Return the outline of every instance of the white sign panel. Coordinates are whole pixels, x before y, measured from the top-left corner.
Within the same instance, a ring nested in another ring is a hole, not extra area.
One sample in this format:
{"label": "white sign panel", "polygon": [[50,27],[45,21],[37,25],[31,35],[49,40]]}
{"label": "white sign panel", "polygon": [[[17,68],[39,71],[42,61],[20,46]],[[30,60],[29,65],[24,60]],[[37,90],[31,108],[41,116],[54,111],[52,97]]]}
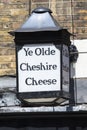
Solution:
{"label": "white sign panel", "polygon": [[60,51],[59,49],[54,46],[56,45],[50,44],[37,44],[31,45],[32,44],[28,45],[24,45],[18,52],[18,86],[19,92],[33,92],[50,91],[56,91],[60,90]]}

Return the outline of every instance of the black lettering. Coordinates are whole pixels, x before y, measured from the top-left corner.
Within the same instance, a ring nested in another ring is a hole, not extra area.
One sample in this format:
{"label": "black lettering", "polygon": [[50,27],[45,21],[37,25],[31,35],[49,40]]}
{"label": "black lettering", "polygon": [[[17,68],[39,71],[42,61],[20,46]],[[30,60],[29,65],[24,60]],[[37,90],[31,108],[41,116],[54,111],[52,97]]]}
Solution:
{"label": "black lettering", "polygon": [[26,48],[24,48],[25,54],[26,57],[28,54],[29,49],[28,47],[26,51]]}
{"label": "black lettering", "polygon": [[25,81],[26,84],[28,85],[32,85],[32,78],[27,78]]}
{"label": "black lettering", "polygon": [[[44,51],[44,55],[50,55],[50,48],[48,48],[48,49]],[[43,49],[44,49],[44,48],[43,47]]]}
{"label": "black lettering", "polygon": [[28,47],[27,49],[25,48],[24,47],[25,55],[25,56],[29,56],[27,55],[32,56],[33,55],[33,51],[31,49],[30,51]]}
{"label": "black lettering", "polygon": [[55,55],[55,50],[51,50],[51,55]]}
{"label": "black lettering", "polygon": [[33,78],[32,79],[32,85],[38,85],[37,81]]}
{"label": "black lettering", "polygon": [[41,62],[40,64],[40,68],[41,66],[40,70],[45,70],[46,68]]}
{"label": "black lettering", "polygon": [[57,82],[56,78],[55,80],[54,78],[52,81],[52,85],[53,83],[55,85]]}
{"label": "black lettering", "polygon": [[55,50],[51,50],[49,46],[45,51],[45,48],[37,48],[35,49],[35,53],[37,56],[44,55],[42,56],[47,55],[55,55]]}
{"label": "black lettering", "polygon": [[41,55],[41,49],[40,48],[36,48],[35,50],[35,54],[38,56]]}
{"label": "black lettering", "polygon": [[43,83],[42,79],[41,81],[40,79],[38,82],[38,85],[42,85]]}
{"label": "black lettering", "polygon": [[51,85],[52,82],[51,79],[48,79],[47,82],[48,85]]}
{"label": "black lettering", "polygon": [[35,81],[34,77],[30,78],[29,76],[27,79],[26,77],[25,83],[28,85],[33,85],[31,86],[38,85],[52,85],[50,84],[54,85],[58,82],[57,81],[56,79],[48,79],[40,80],[42,79],[36,80]]}
{"label": "black lettering", "polygon": [[52,66],[53,70],[56,70],[57,69],[57,65],[55,64]]}
{"label": "black lettering", "polygon": [[20,68],[23,72],[24,71],[26,70],[26,63],[22,63],[20,66]]}
{"label": "black lettering", "polygon": [[[46,62],[43,66],[43,63],[41,63],[38,65],[29,65],[29,63],[21,63],[20,66],[20,70],[25,71],[33,71],[46,70],[57,70],[57,65],[56,64],[52,65],[53,64],[48,64],[48,62]],[[63,70],[65,68],[64,64],[63,66]]]}

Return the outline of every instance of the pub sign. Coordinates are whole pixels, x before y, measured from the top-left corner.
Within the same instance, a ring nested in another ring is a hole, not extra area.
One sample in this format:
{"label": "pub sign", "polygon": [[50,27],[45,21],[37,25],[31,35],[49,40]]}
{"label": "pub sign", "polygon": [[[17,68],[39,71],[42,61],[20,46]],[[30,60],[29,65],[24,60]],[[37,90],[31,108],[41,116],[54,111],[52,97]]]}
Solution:
{"label": "pub sign", "polygon": [[17,73],[17,88],[18,96],[31,105],[35,104],[38,105],[50,105],[59,104],[68,99],[69,99],[70,95],[69,94],[70,74],[69,67],[70,69],[69,56],[69,51],[70,39],[69,41],[70,35],[67,30],[61,28],[57,22],[55,24],[55,21],[51,14],[52,13],[50,9],[44,8],[40,7],[42,8],[38,8],[33,11],[32,11],[31,15],[27,21],[23,24],[21,28],[17,29],[15,32],[16,53]]}

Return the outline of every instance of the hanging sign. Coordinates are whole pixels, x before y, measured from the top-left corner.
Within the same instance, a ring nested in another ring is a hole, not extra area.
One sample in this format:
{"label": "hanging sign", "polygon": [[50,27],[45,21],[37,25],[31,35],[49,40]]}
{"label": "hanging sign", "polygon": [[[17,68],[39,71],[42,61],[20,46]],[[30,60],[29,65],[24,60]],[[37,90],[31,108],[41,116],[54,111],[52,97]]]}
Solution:
{"label": "hanging sign", "polygon": [[19,49],[18,54],[18,87],[20,93],[23,92],[35,92],[52,91],[56,91],[60,90],[61,84],[60,66],[60,49],[54,45],[52,44],[27,44],[29,45],[25,45]]}

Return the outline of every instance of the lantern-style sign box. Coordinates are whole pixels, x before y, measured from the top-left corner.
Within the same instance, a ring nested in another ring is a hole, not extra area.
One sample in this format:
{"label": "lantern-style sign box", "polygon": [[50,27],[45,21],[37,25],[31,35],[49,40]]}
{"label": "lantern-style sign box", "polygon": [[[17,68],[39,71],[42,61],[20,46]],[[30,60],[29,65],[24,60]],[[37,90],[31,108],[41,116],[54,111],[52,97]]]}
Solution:
{"label": "lantern-style sign box", "polygon": [[15,34],[16,55],[17,65],[17,84],[18,96],[24,101],[31,105],[54,105],[59,104],[67,100],[70,96],[69,92],[70,76],[70,71],[69,54],[70,38],[70,34],[67,30],[60,27],[56,20],[55,20],[51,14],[52,12],[51,10],[47,8],[39,7],[32,11],[31,15],[30,16],[24,24],[18,29],[14,32]]}

